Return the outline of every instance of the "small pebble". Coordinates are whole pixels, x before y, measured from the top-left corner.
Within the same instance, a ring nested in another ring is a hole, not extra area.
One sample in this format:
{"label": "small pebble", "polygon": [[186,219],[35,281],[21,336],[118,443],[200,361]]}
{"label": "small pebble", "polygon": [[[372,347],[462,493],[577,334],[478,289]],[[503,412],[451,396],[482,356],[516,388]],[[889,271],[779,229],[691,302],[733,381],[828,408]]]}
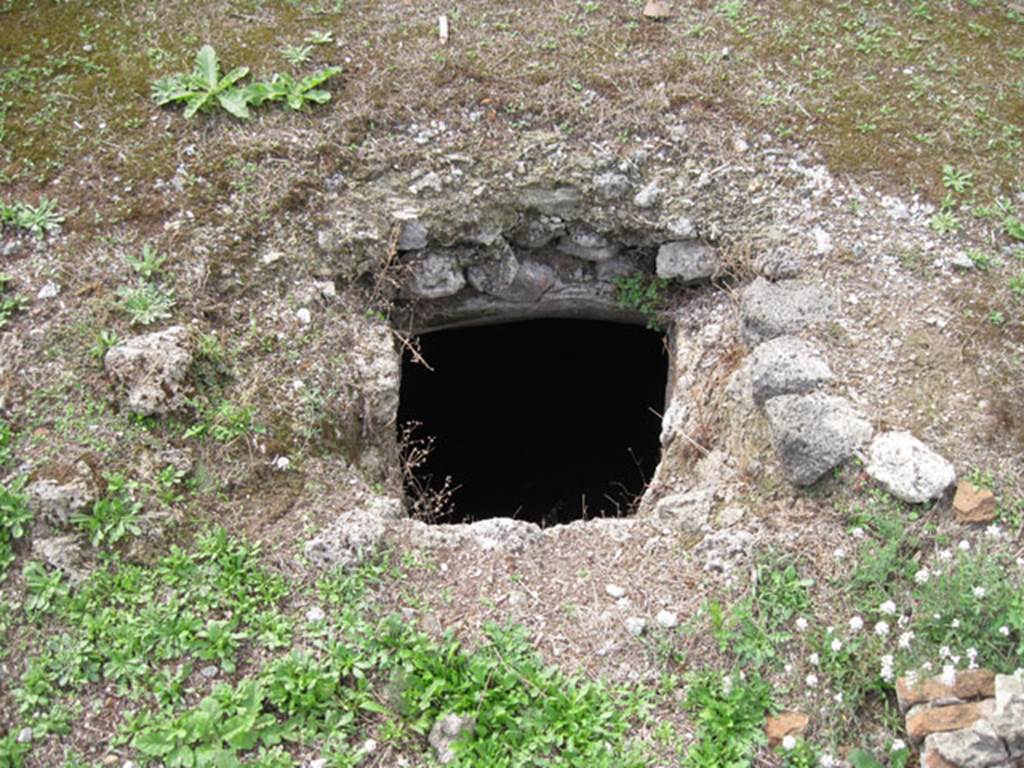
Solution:
{"label": "small pebble", "polygon": [[123,764],[122,768],[138,768],[137,764],[133,761],[129,760]]}
{"label": "small pebble", "polygon": [[312,320],[310,309],[304,307],[297,310],[295,314],[299,322],[303,325],[309,325]]}
{"label": "small pebble", "polygon": [[314,606],[307,611],[305,615],[307,622],[315,622],[322,621],[325,617],[325,612],[318,606]]}
{"label": "small pebble", "polygon": [[25,727],[19,731],[17,738],[17,742],[21,744],[27,743],[31,741],[33,736],[33,730],[29,727]]}
{"label": "small pebble", "polygon": [[377,742],[373,739],[367,739],[362,746],[362,751],[364,755],[369,755],[376,751],[378,746]]}
{"label": "small pebble", "polygon": [[646,627],[646,622],[643,618],[635,617],[628,617],[624,623],[626,628],[629,633],[635,637],[639,637],[644,631]]}
{"label": "small pebble", "polygon": [[309,762],[308,765],[309,768],[326,768],[327,764],[328,764],[326,759],[320,758],[321,759],[316,759]]}
{"label": "small pebble", "polygon": [[662,627],[668,629],[675,628],[678,624],[678,619],[675,613],[665,610],[663,610],[658,612],[655,618],[656,622]]}
{"label": "small pebble", "polygon": [[204,667],[200,670],[200,674],[207,679],[211,679],[215,677],[219,674],[219,668],[215,665],[211,665]]}
{"label": "small pebble", "polygon": [[625,594],[625,590],[621,587],[617,585],[613,584],[608,584],[605,588],[606,593],[614,599],[622,598]]}

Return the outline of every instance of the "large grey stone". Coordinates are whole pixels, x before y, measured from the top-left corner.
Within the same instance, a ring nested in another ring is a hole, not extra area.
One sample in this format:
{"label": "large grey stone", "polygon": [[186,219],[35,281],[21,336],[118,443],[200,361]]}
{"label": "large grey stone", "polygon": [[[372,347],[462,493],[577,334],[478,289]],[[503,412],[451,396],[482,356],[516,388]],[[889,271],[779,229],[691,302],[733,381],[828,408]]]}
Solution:
{"label": "large grey stone", "polygon": [[896,431],[882,434],[875,438],[869,449],[869,459],[866,469],[867,473],[895,497],[910,503],[922,503],[941,496],[956,480],[955,470],[951,463],[930,449],[909,433]]}
{"label": "large grey stone", "polygon": [[1000,713],[1006,709],[1015,701],[1024,702],[1024,668],[1011,675],[996,674],[995,679],[995,690],[996,712]]}
{"label": "large grey stone", "polygon": [[130,338],[110,349],[104,359],[106,372],[126,390],[126,406],[133,413],[143,416],[162,415],[184,407],[187,401],[189,372],[193,358],[188,330],[180,326],[174,326],[163,331]]}
{"label": "large grey stone", "polygon": [[805,395],[784,395],[769,400],[765,406],[775,449],[787,478],[796,485],[810,485],[819,479],[823,474],[846,460],[861,446],[871,438],[873,428],[846,399],[817,392]]}
{"label": "large grey stone", "polygon": [[1017,697],[989,719],[993,729],[1003,741],[1012,760],[1024,757],[1024,697]]}
{"label": "large grey stone", "polygon": [[599,175],[595,180],[594,185],[595,192],[600,199],[607,201],[619,200],[627,194],[631,187],[631,183],[628,177],[619,173],[612,172]]}
{"label": "large grey stone", "polygon": [[547,265],[528,260],[521,263],[513,281],[508,287],[496,293],[499,298],[517,302],[530,303],[538,301],[550,290],[558,284],[558,277],[554,270]]}
{"label": "large grey stone", "polygon": [[481,256],[480,260],[468,267],[466,273],[469,284],[479,292],[491,295],[500,296],[511,287],[519,271],[519,263],[510,246],[503,240],[499,240]]}
{"label": "large grey stone", "polygon": [[760,406],[770,399],[781,395],[805,393],[816,389],[832,379],[832,373],[827,363],[816,347],[801,339],[790,336],[782,336],[762,344],[754,350],[750,368],[751,391],[754,402]]}
{"label": "large grey stone", "polygon": [[401,230],[397,246],[399,251],[404,251],[419,250],[425,248],[428,241],[428,231],[425,225],[418,220],[413,219],[404,223]]}
{"label": "large grey stone", "polygon": [[594,262],[602,262],[614,258],[618,253],[618,247],[602,235],[586,228],[579,227],[574,229],[567,235],[559,238],[556,247],[561,252],[583,260]]}
{"label": "large grey stone", "polygon": [[743,291],[740,308],[742,336],[749,343],[759,343],[779,336],[796,333],[811,325],[827,321],[831,316],[833,309],[832,297],[822,287],[794,281],[769,282],[762,278],[758,278]]}
{"label": "large grey stone", "polygon": [[565,233],[566,227],[559,218],[543,217],[528,217],[511,232],[510,239],[517,247],[533,250],[541,248],[549,244],[556,238]]}
{"label": "large grey stone", "polygon": [[452,713],[440,716],[431,729],[428,739],[429,744],[434,748],[439,763],[446,765],[455,760],[456,754],[453,745],[461,739],[472,736],[475,729],[475,719],[471,716],[465,716]]}
{"label": "large grey stone", "polygon": [[396,499],[375,496],[360,508],[344,513],[304,546],[304,554],[313,565],[326,569],[357,567],[373,554],[383,539],[386,532],[386,520],[398,517],[401,513],[401,503]]}
{"label": "large grey stone", "polygon": [[84,564],[84,557],[79,539],[76,533],[44,538],[34,538],[32,544],[32,552],[34,557],[42,560],[55,569],[60,571],[71,585],[76,585],[84,579],[88,572]]}
{"label": "large grey stone", "polygon": [[39,521],[59,529],[69,526],[72,515],[86,510],[91,507],[98,497],[98,488],[91,468],[85,461],[81,460],[72,465],[58,465],[32,481],[25,489],[28,507]]}
{"label": "large grey stone", "polygon": [[707,525],[714,505],[714,489],[702,488],[697,488],[686,492],[669,495],[659,500],[654,508],[654,516],[660,521],[674,525],[686,532],[699,532]]}
{"label": "large grey stone", "polygon": [[436,299],[454,295],[466,285],[466,279],[456,257],[449,254],[431,252],[410,264],[409,272],[405,287],[408,294],[416,298],[427,299]]}
{"label": "large grey stone", "polygon": [[963,768],[993,768],[1007,763],[1010,758],[1005,744],[988,721],[980,720],[972,727],[954,731],[932,734],[927,737],[925,742],[926,750],[931,749],[936,751],[942,758],[956,766]]}
{"label": "large grey stone", "polygon": [[715,275],[720,266],[720,261],[717,250],[697,241],[685,240],[666,243],[660,246],[656,261],[656,270],[658,277],[678,280],[685,283],[695,282],[708,279]]}
{"label": "large grey stone", "polygon": [[518,195],[521,208],[552,216],[566,216],[576,211],[582,202],[582,196],[576,188],[569,186],[558,186],[553,188],[543,187],[531,187],[521,190]]}

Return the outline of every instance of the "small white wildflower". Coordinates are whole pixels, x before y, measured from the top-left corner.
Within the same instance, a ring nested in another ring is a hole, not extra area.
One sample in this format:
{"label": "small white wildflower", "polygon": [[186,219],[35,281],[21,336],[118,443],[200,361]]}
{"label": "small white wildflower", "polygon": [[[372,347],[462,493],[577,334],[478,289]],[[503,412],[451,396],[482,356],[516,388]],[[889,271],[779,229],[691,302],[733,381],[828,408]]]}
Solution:
{"label": "small white wildflower", "polygon": [[862,618],[858,616],[855,616],[849,620],[849,625],[851,632],[857,632],[862,629],[864,624]]}
{"label": "small white wildflower", "polygon": [[786,735],[782,741],[782,746],[785,751],[790,751],[795,748],[797,742],[795,737],[791,735]]}
{"label": "small white wildflower", "polygon": [[987,536],[994,539],[999,539],[1002,535],[1002,528],[996,523],[994,523],[988,527],[985,532]]}
{"label": "small white wildflower", "polygon": [[819,758],[819,764],[821,768],[835,768],[837,765],[836,758],[830,754],[826,753]]}
{"label": "small white wildflower", "polygon": [[941,677],[941,682],[948,687],[953,687],[956,682],[956,670],[955,666],[951,664],[948,664],[943,666]]}
{"label": "small white wildflower", "polygon": [[941,614],[936,612],[937,613],[933,613],[933,619],[937,621],[941,620],[942,616]]}
{"label": "small white wildflower", "polygon": [[904,628],[909,625],[910,621],[910,616],[905,614],[898,617],[897,623],[900,628]]}
{"label": "small white wildflower", "polygon": [[943,549],[938,553],[938,557],[940,561],[947,562],[951,561],[953,557],[953,552],[949,549]]}
{"label": "small white wildflower", "polygon": [[966,650],[966,654],[968,658],[968,665],[971,670],[977,668],[977,660],[978,652],[976,648],[971,647]]}
{"label": "small white wildflower", "polygon": [[1018,567],[1024,568],[1024,557],[1018,557],[1015,562]]}
{"label": "small white wildflower", "polygon": [[918,672],[915,670],[911,670],[906,673],[906,678],[908,685],[912,687],[916,685],[918,681]]}
{"label": "small white wildflower", "polygon": [[831,643],[831,649],[833,652],[837,652],[841,650],[843,646],[842,642],[838,638],[833,640]]}
{"label": "small white wildflower", "polygon": [[805,681],[806,685],[810,688],[815,688],[818,684],[819,680],[816,674],[813,673],[806,676]]}
{"label": "small white wildflower", "polygon": [[945,659],[952,655],[949,646],[944,645],[939,648],[939,655],[941,659]]}
{"label": "small white wildflower", "polygon": [[804,617],[800,617],[796,619],[795,624],[796,628],[799,632],[803,632],[807,630],[808,626],[808,621]]}
{"label": "small white wildflower", "polygon": [[889,624],[884,621],[878,621],[874,627],[874,634],[880,637],[884,637],[889,634],[890,628]]}
{"label": "small white wildflower", "polygon": [[978,587],[974,587],[972,591],[974,596],[979,599],[983,598],[985,596],[986,592],[985,588],[981,586],[976,586]]}
{"label": "small white wildflower", "polygon": [[912,642],[915,636],[914,632],[910,631],[906,631],[899,636],[898,643],[899,648],[904,649],[909,649]]}
{"label": "small white wildflower", "polygon": [[894,615],[896,612],[896,605],[892,600],[888,600],[880,604],[879,611],[884,615]]}
{"label": "small white wildflower", "polygon": [[826,634],[830,635],[832,634],[834,630],[834,626],[830,625],[828,626],[827,626],[825,630]]}
{"label": "small white wildflower", "polygon": [[971,549],[971,545],[969,541],[965,540],[961,540],[958,545],[958,549],[963,552],[967,552]]}
{"label": "small white wildflower", "polygon": [[276,456],[272,462],[272,466],[279,471],[285,471],[289,469],[291,463],[290,460],[287,456]]}
{"label": "small white wildflower", "polygon": [[955,618],[951,621],[951,627],[954,629],[958,629],[960,626],[960,620]]}
{"label": "small white wildflower", "polygon": [[820,662],[819,654],[815,653],[811,653],[808,658],[809,663],[813,666],[818,666]]}
{"label": "small white wildflower", "polygon": [[833,700],[838,704],[843,704],[844,694],[840,691],[833,695]]}
{"label": "small white wildflower", "polygon": [[833,558],[840,561],[846,558],[847,553],[844,548],[838,546],[833,552]]}
{"label": "small white wildflower", "polygon": [[789,663],[788,663],[784,665],[784,670],[786,674],[791,674],[793,670],[793,665]]}
{"label": "small white wildflower", "polygon": [[919,584],[923,584],[927,583],[930,577],[930,573],[927,568],[922,568],[915,573],[915,581]]}
{"label": "small white wildflower", "polygon": [[1008,637],[1010,633],[1009,627],[1004,625],[1004,626],[999,627],[998,631],[1000,635],[1005,636],[1003,637]]}
{"label": "small white wildflower", "polygon": [[933,668],[933,664],[929,661],[924,661],[926,662],[922,663],[921,668],[924,671],[931,671]]}
{"label": "small white wildflower", "polygon": [[864,530],[860,527],[856,527],[850,530],[850,534],[856,539],[862,539],[865,535]]}
{"label": "small white wildflower", "polygon": [[899,739],[895,739],[890,748],[893,752],[901,751],[907,748],[907,746],[905,742]]}

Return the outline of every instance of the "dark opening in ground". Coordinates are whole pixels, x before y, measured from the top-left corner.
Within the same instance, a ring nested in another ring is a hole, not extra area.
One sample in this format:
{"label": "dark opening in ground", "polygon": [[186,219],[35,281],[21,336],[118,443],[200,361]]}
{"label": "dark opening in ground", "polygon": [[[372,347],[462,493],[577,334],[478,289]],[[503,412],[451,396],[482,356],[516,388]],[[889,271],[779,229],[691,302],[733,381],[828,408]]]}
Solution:
{"label": "dark opening in ground", "polygon": [[607,322],[572,320],[541,320],[434,332],[420,337],[420,352],[433,371],[415,362],[407,351],[404,361],[399,414],[400,435],[414,425],[417,438],[434,438],[428,457],[406,475],[406,490],[410,500],[444,490],[447,477],[455,490],[439,522],[469,522],[492,517],[513,517],[549,525],[590,517],[625,515],[652,476],[659,460],[659,434],[667,377],[667,354],[662,334],[641,327]]}

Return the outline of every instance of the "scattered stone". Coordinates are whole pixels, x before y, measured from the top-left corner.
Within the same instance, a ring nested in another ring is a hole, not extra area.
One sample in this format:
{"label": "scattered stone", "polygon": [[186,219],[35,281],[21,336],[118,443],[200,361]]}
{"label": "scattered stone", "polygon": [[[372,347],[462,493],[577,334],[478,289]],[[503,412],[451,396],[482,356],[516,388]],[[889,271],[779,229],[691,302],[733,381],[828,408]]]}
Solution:
{"label": "scattered stone", "polygon": [[219,675],[220,669],[215,665],[208,665],[203,667],[200,671],[201,676],[207,679],[211,679],[215,678]]}
{"label": "scattered stone", "polygon": [[842,398],[817,392],[805,395],[784,395],[769,400],[765,406],[774,446],[786,476],[792,483],[803,486],[812,484],[826,472],[845,461],[860,447],[870,439],[873,431],[870,423],[861,416],[850,402]]}
{"label": "scattered stone", "polygon": [[765,733],[770,747],[774,747],[781,743],[786,736],[800,736],[805,733],[809,725],[810,720],[807,715],[796,711],[786,711],[774,716],[767,717],[765,723]]}
{"label": "scattered stone", "polygon": [[667,228],[668,233],[673,237],[679,240],[695,239],[698,234],[696,225],[689,217],[679,217],[668,223]]}
{"label": "scattered stone", "polygon": [[988,720],[996,734],[1005,744],[1011,759],[1017,759],[1024,758],[1024,697],[1015,697],[1007,705],[1003,711],[994,713]]}
{"label": "scattered stone", "polygon": [[37,292],[37,298],[41,300],[46,300],[54,298],[59,295],[61,290],[59,285],[53,281],[49,281]]}
{"label": "scattered stone", "polygon": [[410,296],[423,299],[436,299],[454,295],[466,285],[466,279],[455,256],[441,253],[429,252],[423,257],[410,263],[410,271],[404,288]]}
{"label": "scattered stone", "polygon": [[51,567],[61,572],[72,586],[77,585],[87,576],[88,571],[84,565],[84,557],[79,539],[75,533],[61,536],[42,538],[34,537],[32,541],[32,550],[34,557],[43,561]]}
{"label": "scattered stone", "polygon": [[519,203],[522,208],[534,211],[551,216],[568,216],[577,210],[583,201],[582,194],[575,188],[568,185],[554,188],[531,187],[521,190],[519,194]]}
{"label": "scattered stone", "polygon": [[453,745],[464,737],[471,737],[475,730],[475,718],[468,716],[462,716],[452,713],[440,717],[435,723],[430,732],[428,739],[429,744],[435,749],[438,761],[443,765],[451,763],[456,757]]}
{"label": "scattered stone", "polygon": [[308,763],[309,768],[327,768],[328,764],[328,760],[324,758],[320,758],[312,760]]}
{"label": "scattered stone", "polygon": [[714,505],[714,493],[712,489],[702,487],[681,493],[672,494],[659,500],[655,506],[653,514],[656,519],[671,523],[688,532],[700,532],[707,524]]}
{"label": "scattered stone", "polygon": [[324,620],[326,616],[324,611],[320,606],[313,606],[306,612],[305,617],[307,622],[318,622]]}
{"label": "scattered stone", "polygon": [[622,587],[615,584],[609,584],[604,588],[607,594],[614,599],[618,599],[623,597],[625,595],[625,591]]}
{"label": "scattered stone", "polygon": [[745,289],[742,295],[740,308],[742,337],[750,344],[756,344],[779,336],[796,333],[812,325],[827,321],[831,316],[833,309],[833,299],[822,287],[790,280],[773,283],[759,277]]}
{"label": "scattered stone", "polygon": [[997,505],[994,493],[990,490],[978,487],[968,480],[964,479],[958,483],[953,502],[954,515],[957,522],[963,524],[973,524],[978,523],[985,524],[993,522],[997,515],[996,511]]}
{"label": "scattered stone", "polygon": [[624,625],[628,633],[634,637],[638,637],[642,635],[646,628],[646,620],[639,617],[632,616],[625,619]]}
{"label": "scattered stone", "polygon": [[595,179],[595,192],[600,199],[607,201],[619,200],[626,195],[632,186],[629,178],[622,174],[614,173],[606,173],[599,176]]}
{"label": "scattered stone", "polygon": [[738,565],[751,557],[755,548],[755,539],[753,534],[744,530],[736,531],[716,531],[705,536],[703,540],[695,547],[695,553],[704,557],[705,561],[704,570],[725,573],[732,571]]}
{"label": "scattered stone", "polygon": [[312,321],[311,311],[307,307],[302,307],[295,311],[296,318],[301,325],[306,326],[310,325]]}
{"label": "scattered stone", "polygon": [[126,405],[132,413],[142,416],[163,415],[182,408],[187,404],[188,388],[187,379],[193,359],[188,331],[181,326],[174,326],[163,331],[130,338],[114,346],[105,355],[105,368],[109,375],[127,391]]}
{"label": "scattered stone", "polygon": [[990,698],[996,695],[996,675],[988,669],[958,670],[950,685],[940,675],[911,682],[907,677],[899,677],[896,682],[897,699],[901,713],[906,713],[910,708],[923,703],[939,701],[967,701]]}
{"label": "scattered stone", "polygon": [[424,249],[427,245],[428,241],[428,230],[419,220],[411,220],[403,224],[397,245],[398,251],[408,251]]}
{"label": "scattered stone", "polygon": [[646,209],[651,207],[658,203],[664,193],[657,182],[651,182],[638,191],[633,199],[634,205],[641,209]]}
{"label": "scattered stone", "polygon": [[592,262],[602,262],[614,258],[618,253],[618,247],[606,239],[603,235],[582,227],[578,227],[559,239],[556,245],[557,250],[573,257]]}
{"label": "scattered stone", "polygon": [[716,250],[702,243],[684,240],[666,243],[660,246],[656,262],[656,272],[658,277],[666,279],[677,279],[684,283],[698,282],[713,277],[719,268],[720,260]]}
{"label": "scattered stone", "polygon": [[384,517],[378,512],[371,508],[344,513],[313,539],[304,546],[304,554],[315,566],[325,569],[356,567],[368,558],[381,542],[385,532]]}
{"label": "scattered stone", "polygon": [[[944,706],[920,705],[911,709],[906,718],[906,730],[909,737],[917,743],[932,734],[954,731],[969,728],[994,712],[994,698],[985,700]],[[937,750],[948,760],[957,762],[941,749]]]}
{"label": "scattered stone", "polygon": [[655,620],[658,625],[666,629],[672,629],[678,626],[678,618],[676,614],[667,610],[661,610],[656,615]]}
{"label": "scattered stone", "polygon": [[753,265],[755,271],[760,275],[771,281],[776,281],[795,278],[801,274],[803,267],[802,259],[787,247],[781,247],[756,256]]}
{"label": "scattered stone", "polygon": [[22,744],[31,742],[33,736],[33,732],[32,728],[28,727],[23,727],[18,733],[16,738],[18,743]]}
{"label": "scattered stone", "polygon": [[138,764],[131,760],[127,760],[122,764],[122,768],[138,768]]}
{"label": "scattered stone", "polygon": [[926,446],[908,432],[888,432],[876,437],[871,444],[866,472],[891,494],[908,503],[922,503],[939,497],[956,481],[956,474],[952,464]]}
{"label": "scattered stone", "polygon": [[60,529],[70,525],[70,518],[75,514],[90,508],[98,497],[99,491],[92,468],[84,461],[80,460],[70,465],[59,464],[48,469],[26,487],[27,503],[36,518],[47,524]]}
{"label": "scattered stone", "polygon": [[755,348],[750,370],[752,396],[755,403],[760,407],[769,399],[782,395],[807,393],[832,380],[832,373],[827,363],[816,347],[801,339],[790,336],[781,336],[764,343]]}
{"label": "scattered stone", "polygon": [[934,752],[944,760],[959,768],[993,768],[1008,763],[1010,756],[1005,744],[990,724],[983,720],[967,728],[945,730],[950,732],[933,733],[926,738],[926,752]]}
{"label": "scattered stone", "polygon": [[643,14],[645,17],[653,20],[664,20],[672,17],[672,13],[671,8],[668,3],[661,0],[648,0],[644,7]]}
{"label": "scattered stone", "polygon": [[949,257],[947,263],[955,269],[966,271],[974,270],[976,266],[970,256],[963,252],[958,252]]}

